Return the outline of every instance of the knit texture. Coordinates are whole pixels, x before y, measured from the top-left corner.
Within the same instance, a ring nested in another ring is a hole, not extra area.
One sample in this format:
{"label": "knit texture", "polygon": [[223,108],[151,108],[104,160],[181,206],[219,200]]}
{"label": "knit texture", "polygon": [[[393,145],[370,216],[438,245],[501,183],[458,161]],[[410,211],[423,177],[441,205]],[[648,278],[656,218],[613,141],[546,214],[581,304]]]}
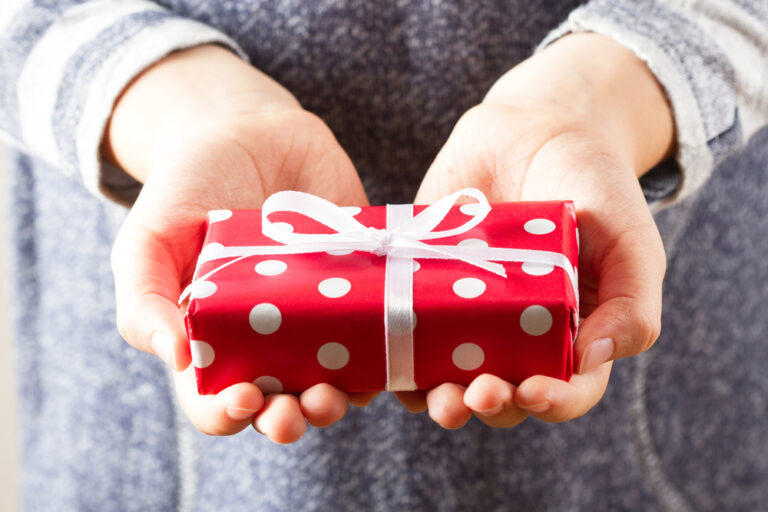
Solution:
{"label": "knit texture", "polygon": [[[39,38],[69,9],[82,2],[39,2],[23,7],[0,42],[0,128],[5,137],[35,156],[13,155],[11,197],[12,301],[15,305],[16,344],[23,450],[22,496],[25,510],[484,510],[751,510],[768,508],[766,421],[768,317],[759,311],[768,299],[767,237],[768,223],[768,129],[758,133],[745,151],[723,161],[740,140],[713,132],[705,143],[714,163],[722,162],[699,192],[658,215],[669,257],[662,339],[648,354],[617,362],[605,399],[585,417],[558,426],[531,420],[512,430],[493,430],[472,419],[461,431],[444,431],[425,415],[413,416],[386,394],[364,409],[352,408],[344,420],[325,430],[312,429],[294,446],[277,446],[250,430],[229,438],[208,437],[195,431],[177,409],[166,371],[157,359],[129,347],[117,334],[109,250],[126,209],[88,193],[82,169],[96,164],[96,149],[76,137],[91,99],[80,91],[101,68],[98,51],[138,40],[148,24],[202,23],[210,38],[244,52],[254,64],[292,91],[306,108],[322,116],[356,164],[372,203],[410,202],[426,169],[462,113],[481,100],[490,85],[505,71],[526,57],[580,2],[361,2],[357,1],[221,2],[169,0],[133,3],[138,12],[106,24],[63,69],[48,127],[55,144],[38,148],[39,138],[24,133],[26,110],[18,108],[16,84]],[[136,185],[114,170],[101,169],[100,181],[135,193]],[[665,198],[677,187],[674,168],[646,191]],[[703,73],[729,64],[720,54],[697,68]],[[734,111],[727,129],[737,134],[739,118]],[[633,5],[629,2],[600,2],[610,19],[612,4]]]}

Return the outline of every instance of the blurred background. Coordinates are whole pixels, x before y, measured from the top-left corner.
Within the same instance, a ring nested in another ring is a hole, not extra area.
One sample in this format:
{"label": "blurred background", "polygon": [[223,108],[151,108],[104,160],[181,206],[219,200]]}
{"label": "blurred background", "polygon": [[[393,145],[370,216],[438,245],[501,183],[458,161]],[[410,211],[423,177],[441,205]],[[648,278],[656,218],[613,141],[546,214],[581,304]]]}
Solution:
{"label": "blurred background", "polygon": [[[14,387],[13,358],[11,347],[11,318],[8,310],[9,306],[7,295],[7,254],[3,249],[0,253],[0,308],[0,391],[0,408],[2,421],[0,421],[0,512],[18,510],[18,473],[17,469],[18,457],[17,438],[16,399]],[[2,222],[0,222],[0,247],[7,247],[6,239],[8,235],[7,224],[7,209],[8,205],[6,189],[6,161],[4,147],[0,142],[0,211],[2,211]]]}

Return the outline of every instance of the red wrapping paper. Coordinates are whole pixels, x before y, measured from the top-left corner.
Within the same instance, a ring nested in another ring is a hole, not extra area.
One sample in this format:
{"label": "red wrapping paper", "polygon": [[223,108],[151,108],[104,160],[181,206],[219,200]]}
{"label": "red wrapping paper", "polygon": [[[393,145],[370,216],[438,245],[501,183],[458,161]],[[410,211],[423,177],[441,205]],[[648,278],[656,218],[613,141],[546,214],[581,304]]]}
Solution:
{"label": "red wrapping paper", "polygon": [[[212,394],[240,381],[254,382],[266,392],[299,392],[324,381],[349,392],[386,389],[387,377],[384,319],[384,288],[386,257],[358,251],[347,254],[318,253],[290,255],[251,256],[226,267],[194,285],[185,319],[201,394]],[[419,259],[413,277],[413,352],[414,378],[419,389],[429,389],[447,381],[466,385],[479,375],[488,372],[516,384],[532,375],[541,374],[568,380],[572,373],[572,344],[577,328],[577,297],[564,269],[538,264],[503,262],[508,277],[504,278],[457,260]],[[424,241],[436,245],[467,245],[544,250],[562,253],[576,270],[578,254],[576,219],[572,202],[521,202],[495,204],[483,222],[462,235]],[[203,249],[215,243],[225,246],[282,245],[261,233],[261,210],[220,210],[209,212]],[[274,212],[268,218],[300,233],[330,233],[329,228],[294,212]],[[348,208],[363,225],[381,229],[386,227],[386,207]],[[466,222],[473,205],[454,206],[437,229],[450,229]],[[226,258],[200,263],[195,276],[201,276],[234,258]],[[414,205],[414,216],[425,207]]]}

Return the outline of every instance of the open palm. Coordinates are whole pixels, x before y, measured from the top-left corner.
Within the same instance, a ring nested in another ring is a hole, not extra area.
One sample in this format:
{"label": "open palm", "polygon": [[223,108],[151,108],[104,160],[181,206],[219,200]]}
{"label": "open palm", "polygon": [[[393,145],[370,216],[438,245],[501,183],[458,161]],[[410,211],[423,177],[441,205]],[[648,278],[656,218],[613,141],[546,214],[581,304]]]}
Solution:
{"label": "open palm", "polygon": [[[198,429],[211,434],[233,434],[252,424],[276,442],[290,442],[299,438],[306,429],[305,417],[314,426],[326,426],[341,418],[347,410],[349,396],[324,383],[305,391],[298,399],[291,395],[270,395],[265,398],[255,385],[246,382],[234,385],[213,396],[198,396],[182,310],[176,304],[182,288],[191,278],[203,237],[201,226],[208,210],[258,208],[270,193],[286,189],[300,190],[321,196],[341,205],[367,205],[367,200],[354,167],[325,124],[315,116],[297,107],[261,110],[243,109],[237,114],[196,126],[178,137],[155,157],[152,169],[139,197],[121,229],[113,248],[113,268],[115,277],[119,329],[123,336],[136,347],[158,355],[174,368],[177,393],[183,409]],[[368,402],[373,395],[352,395],[352,401],[359,404]]]}
{"label": "open palm", "polygon": [[490,100],[472,109],[461,119],[425,177],[416,198],[417,203],[429,203],[450,192],[469,186],[481,189],[492,202],[526,200],[574,200],[576,207],[581,238],[579,265],[581,322],[575,346],[577,372],[569,382],[536,375],[516,386],[490,375],[481,375],[467,388],[454,384],[445,384],[427,392],[402,393],[398,396],[412,411],[427,409],[435,421],[448,428],[460,427],[474,413],[488,425],[504,427],[517,424],[530,414],[547,421],[564,421],[584,414],[603,396],[610,374],[611,360],[636,354],[650,347],[660,333],[661,287],[665,266],[663,246],[630,162],[603,134],[558,106],[525,98],[508,98],[502,104]]}

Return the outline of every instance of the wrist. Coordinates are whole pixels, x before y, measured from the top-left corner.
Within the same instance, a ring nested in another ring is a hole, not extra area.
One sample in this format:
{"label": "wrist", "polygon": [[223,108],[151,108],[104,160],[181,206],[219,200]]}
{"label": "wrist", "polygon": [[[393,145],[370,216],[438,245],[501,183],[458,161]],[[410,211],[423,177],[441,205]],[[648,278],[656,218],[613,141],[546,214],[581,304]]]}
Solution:
{"label": "wrist", "polygon": [[102,156],[108,161],[120,167],[143,183],[148,176],[158,151],[176,141],[200,132],[208,126],[223,126],[245,116],[272,110],[301,109],[299,103],[285,88],[226,49],[218,46],[206,45],[173,53],[147,69],[128,85],[116,102],[102,142]]}
{"label": "wrist", "polygon": [[484,101],[500,103],[536,103],[545,104],[573,120],[575,126],[602,139],[640,176],[673,152],[675,142],[673,114],[662,88],[646,65],[634,53],[605,36],[589,33],[568,35],[517,66],[502,77],[490,90]]}

